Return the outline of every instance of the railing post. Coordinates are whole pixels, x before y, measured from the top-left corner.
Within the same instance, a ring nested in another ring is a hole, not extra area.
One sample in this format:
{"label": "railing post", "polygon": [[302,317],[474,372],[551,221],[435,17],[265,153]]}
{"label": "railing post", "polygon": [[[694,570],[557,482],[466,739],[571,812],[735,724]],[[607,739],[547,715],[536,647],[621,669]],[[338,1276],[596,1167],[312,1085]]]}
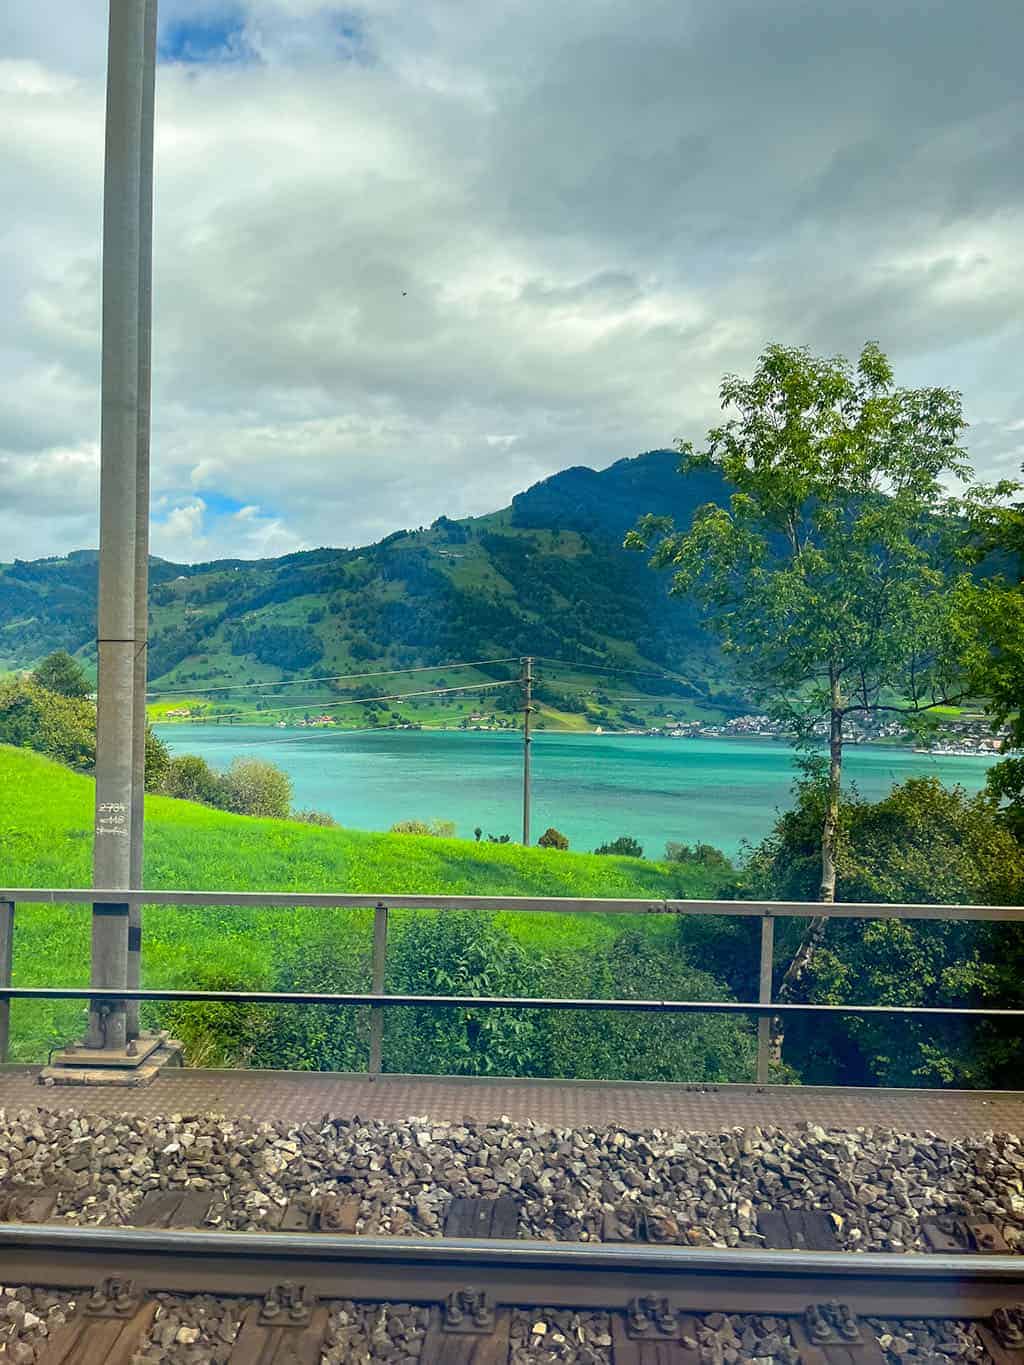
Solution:
{"label": "railing post", "polygon": [[[12,963],[14,916],[15,907],[13,902],[0,900],[0,986],[9,987],[12,983]],[[9,998],[0,999],[0,1063],[5,1063],[8,1059],[10,1003]]]}
{"label": "railing post", "polygon": [[[374,915],[372,970],[372,993],[379,994],[384,992],[387,948],[388,918],[388,907],[378,903]],[[381,1075],[384,1016],[384,1010],[380,1007],[371,1007],[370,1023],[369,1080],[376,1080]]]}
{"label": "railing post", "polygon": [[[761,919],[760,973],[758,1003],[767,1004],[772,1002],[774,940],[774,921],[770,912],[766,912]],[[769,1059],[771,1024],[770,1014],[759,1015],[757,1031],[757,1064],[756,1079],[758,1084],[767,1084],[769,1079]]]}

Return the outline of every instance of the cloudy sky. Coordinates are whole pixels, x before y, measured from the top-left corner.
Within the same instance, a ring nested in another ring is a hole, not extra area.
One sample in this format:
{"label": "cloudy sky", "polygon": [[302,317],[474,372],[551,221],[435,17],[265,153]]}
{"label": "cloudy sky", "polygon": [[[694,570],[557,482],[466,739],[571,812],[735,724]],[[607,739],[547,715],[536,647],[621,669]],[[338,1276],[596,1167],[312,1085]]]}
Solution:
{"label": "cloudy sky", "polygon": [[[892,356],[900,383],[950,385],[963,390],[977,465],[986,475],[1015,474],[1024,458],[1024,85],[1024,7],[1019,0],[835,0],[373,0],[343,8],[313,0],[162,0],[157,105],[154,360],[154,551],[185,560],[361,543],[400,527],[494,509],[536,479],[572,463],[596,466],[707,429],[723,372],[748,372],[769,340],[852,354],[870,337]],[[0,13],[0,559],[58,553],[97,543],[100,243],[106,16],[104,0],[17,0]]]}

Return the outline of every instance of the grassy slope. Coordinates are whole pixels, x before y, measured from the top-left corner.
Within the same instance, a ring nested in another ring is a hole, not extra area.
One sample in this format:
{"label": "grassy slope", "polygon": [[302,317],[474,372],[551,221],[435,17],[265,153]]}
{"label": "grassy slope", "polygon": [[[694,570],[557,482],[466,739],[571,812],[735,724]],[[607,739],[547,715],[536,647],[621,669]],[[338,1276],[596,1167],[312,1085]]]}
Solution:
{"label": "grassy slope", "polygon": [[[153,888],[476,894],[668,898],[714,894],[705,870],[696,867],[537,849],[313,827],[290,822],[244,818],[163,797],[147,798],[146,879]],[[185,987],[203,978],[268,988],[274,965],[298,939],[323,940],[354,935],[369,944],[370,911],[184,910],[152,908],[145,913],[144,984]],[[88,886],[91,879],[92,780],[28,751],[0,745],[0,789],[11,794],[0,810],[0,882],[7,886]],[[88,984],[89,916],[86,907],[19,906],[13,951],[15,985]],[[12,1059],[35,1059],[79,1030],[82,1012],[75,1004],[16,1004],[12,1010]],[[599,944],[626,926],[623,916],[506,915],[510,930],[529,943]],[[645,920],[650,933],[670,933],[673,922]]]}

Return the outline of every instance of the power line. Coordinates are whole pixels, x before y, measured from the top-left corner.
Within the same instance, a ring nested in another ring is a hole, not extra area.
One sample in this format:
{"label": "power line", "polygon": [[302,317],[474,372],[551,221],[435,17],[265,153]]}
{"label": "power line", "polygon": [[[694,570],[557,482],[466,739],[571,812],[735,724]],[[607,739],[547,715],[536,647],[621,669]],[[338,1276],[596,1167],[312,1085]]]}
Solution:
{"label": "power line", "polygon": [[[351,698],[323,704],[317,703],[316,707],[323,711],[342,706],[357,705],[373,702],[392,701],[414,697],[446,695],[452,693],[483,690],[520,684],[520,679],[516,678],[486,683],[477,683],[441,689],[432,689],[373,697]],[[213,721],[220,721],[247,717],[252,713],[246,712],[222,713],[214,717],[191,717],[179,723],[192,724],[209,724]],[[290,711],[301,711],[310,709],[307,704],[293,706],[271,707],[260,715],[268,716]]]}
{"label": "power line", "polygon": [[164,689],[146,692],[148,697],[205,695],[217,692],[255,690],[264,688],[293,686],[304,684],[427,672],[438,672],[450,669],[462,669],[504,663],[521,662],[519,655],[500,659],[490,659],[459,663],[453,663],[335,675],[327,675],[271,682],[231,684],[205,688]]}
{"label": "power line", "polygon": [[[602,693],[599,695],[611,700],[632,702],[655,701],[684,701],[687,699],[677,694],[643,694],[635,695]],[[581,696],[593,695],[598,697],[596,693],[580,693]]]}
{"label": "power line", "polygon": [[[232,750],[255,748],[262,749],[266,746],[290,743],[301,743],[310,740],[314,734],[320,737],[335,735],[387,734],[402,728],[392,725],[380,725],[376,726],[348,727],[335,729],[312,727],[307,727],[292,729],[285,735],[280,735],[259,739],[241,739],[232,741]],[[459,727],[443,724],[428,724],[416,722],[408,727],[416,731],[460,733]],[[501,730],[500,733],[516,734],[515,730]]]}
{"label": "power line", "polygon": [[679,678],[670,672],[664,671],[655,672],[626,668],[604,666],[582,663],[576,663],[551,658],[544,656],[533,656],[537,661],[556,665],[568,669],[586,669],[617,674],[625,674],[636,677],[650,677],[662,678],[685,685],[690,680]]}

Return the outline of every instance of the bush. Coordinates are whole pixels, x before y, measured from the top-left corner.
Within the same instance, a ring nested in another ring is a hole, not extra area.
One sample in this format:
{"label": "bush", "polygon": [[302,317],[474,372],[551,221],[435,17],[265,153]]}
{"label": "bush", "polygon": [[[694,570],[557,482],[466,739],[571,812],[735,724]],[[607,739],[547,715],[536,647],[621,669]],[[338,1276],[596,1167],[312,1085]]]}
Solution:
{"label": "bush", "polygon": [[0,684],[0,743],[33,749],[73,768],[90,771],[95,761],[96,712],[93,703],[46,690],[30,682],[17,680]]}
{"label": "bush", "polygon": [[235,758],[221,780],[225,801],[225,808],[236,813],[265,818],[286,819],[289,813],[292,793],[291,781],[283,771],[268,761],[252,758]]}
{"label": "bush", "polygon": [[538,846],[544,848],[567,850],[569,846],[569,838],[553,827],[549,827],[538,839]]}
{"label": "bush", "polygon": [[594,850],[595,854],[602,855],[627,856],[638,858],[643,858],[643,848],[637,840],[630,836],[620,836],[612,842],[600,846]]}
{"label": "bush", "polygon": [[[1024,849],[1013,839],[991,794],[968,795],[961,787],[946,788],[934,778],[915,778],[895,787],[880,803],[848,798],[841,807],[837,862],[840,899],[849,901],[942,904],[1024,904]],[[798,998],[814,1001],[942,1007],[1019,1008],[1024,1004],[1024,935],[1019,924],[938,920],[831,920],[808,965]],[[861,1018],[795,1021],[787,1028],[786,1051],[807,1082],[855,1085],[956,1085],[966,1088],[995,1088],[1015,1084],[1019,1067],[1019,1032],[1011,1022]],[[747,866],[754,894],[767,899],[815,900],[820,872],[821,786],[811,780],[797,785],[797,804],[778,819],[772,833],[753,852]],[[790,958],[805,926],[784,921],[777,942],[779,966]]]}
{"label": "bush", "polygon": [[181,755],[170,758],[162,785],[162,793],[168,796],[215,806],[222,806],[224,798],[221,778],[202,757],[194,755]]}
{"label": "bush", "polygon": [[392,825],[389,832],[397,834],[406,834],[447,838],[455,837],[456,829],[454,822],[438,820],[427,822],[413,819],[396,822]]}
{"label": "bush", "polygon": [[337,827],[338,822],[328,813],[311,809],[293,810],[290,814],[289,819],[296,822],[323,827]]}
{"label": "bush", "polygon": [[727,873],[733,873],[735,869],[727,856],[714,846],[704,843],[699,843],[693,846],[683,843],[668,841],[665,850],[665,860],[669,862],[693,863]]}
{"label": "bush", "polygon": [[[491,916],[475,912],[423,912],[415,915],[397,936],[388,959],[388,988],[395,993],[462,995],[543,995],[547,978],[546,958],[523,948]],[[545,1023],[540,1011],[403,1007],[386,1011],[384,1054],[388,1071],[436,1074],[545,1074]]]}
{"label": "bush", "polygon": [[153,732],[147,724],[145,740],[145,770],[144,783],[146,791],[156,792],[162,790],[171,762],[171,755],[169,749]]}
{"label": "bush", "polygon": [[31,681],[37,687],[65,697],[82,699],[87,698],[94,689],[92,683],[79,663],[67,651],[61,650],[53,653],[40,662],[31,675]]}
{"label": "bush", "polygon": [[[754,1027],[749,1021],[716,1014],[690,1014],[559,1011],[548,1013],[550,1075],[577,1078],[723,1082],[747,1079],[752,1074],[755,1049]],[[685,957],[631,929],[620,935],[605,953],[569,954],[553,964],[558,979],[572,983],[572,993],[593,998],[728,999],[728,992],[714,977],[693,967]]]}

